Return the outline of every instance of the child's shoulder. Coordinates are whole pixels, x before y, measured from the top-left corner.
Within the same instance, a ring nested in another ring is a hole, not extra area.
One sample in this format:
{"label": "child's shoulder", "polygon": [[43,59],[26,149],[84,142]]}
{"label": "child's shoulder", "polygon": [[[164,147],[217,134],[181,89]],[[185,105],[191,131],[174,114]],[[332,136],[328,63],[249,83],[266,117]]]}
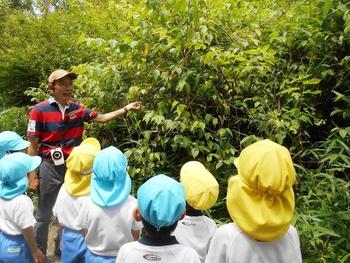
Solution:
{"label": "child's shoulder", "polygon": [[33,207],[33,203],[32,200],[26,195],[22,194],[15,197],[10,200],[6,200],[0,199],[2,200],[10,205],[11,209],[16,210],[20,209],[21,207],[25,207],[25,208],[29,207],[31,208]]}
{"label": "child's shoulder", "polygon": [[217,235],[221,237],[235,237],[241,234],[242,232],[239,228],[235,223],[229,223],[219,226],[216,232],[216,236]]}
{"label": "child's shoulder", "polygon": [[29,203],[33,204],[32,200],[31,199],[31,198],[24,194],[20,194],[22,195],[19,195],[13,198],[12,200],[15,202],[22,203],[22,202],[26,204]]}

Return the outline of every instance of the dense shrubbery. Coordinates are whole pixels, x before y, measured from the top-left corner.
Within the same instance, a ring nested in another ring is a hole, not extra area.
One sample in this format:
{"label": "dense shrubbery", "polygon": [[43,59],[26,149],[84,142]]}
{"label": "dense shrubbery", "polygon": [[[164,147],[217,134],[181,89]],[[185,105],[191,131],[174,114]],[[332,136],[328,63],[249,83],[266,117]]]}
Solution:
{"label": "dense shrubbery", "polygon": [[[52,47],[49,39],[38,36],[38,41],[32,34],[29,42],[48,48],[18,50],[24,34],[14,44],[17,54],[1,49],[10,59],[0,63],[0,68],[15,78],[18,73],[11,68],[17,63],[19,67],[40,69],[40,79],[44,80],[51,68],[72,66],[81,75],[76,81],[76,98],[102,112],[113,110],[129,101],[141,100],[145,106],[142,112],[132,113],[122,122],[115,122],[102,126],[89,126],[87,133],[100,139],[104,145],[115,144],[125,150],[132,166],[131,173],[136,187],[155,173],[164,172],[176,177],[180,166],[186,161],[194,159],[202,161],[216,175],[221,187],[221,200],[210,213],[222,223],[228,219],[224,200],[227,178],[235,174],[234,161],[241,149],[260,138],[269,138],[290,147],[298,175],[298,182],[296,186],[297,206],[295,221],[301,237],[305,262],[345,262],[350,256],[349,210],[350,132],[349,122],[350,116],[350,56],[350,6],[344,1],[277,1],[224,1],[176,0],[163,1],[149,0],[145,1],[110,1],[92,9],[88,0],[84,5],[48,15],[45,19],[29,17],[32,32],[41,31],[48,22],[56,26],[55,35],[60,41]],[[30,83],[24,88],[35,87],[26,92],[36,99],[42,99],[44,87]],[[13,120],[3,113],[0,117],[0,127]],[[29,66],[28,60],[21,60],[21,56],[35,58],[36,66]],[[54,23],[59,18],[61,25],[73,19],[68,28]],[[52,62],[39,56],[43,52],[48,58],[55,54]],[[11,79],[0,75],[0,84]],[[9,21],[7,27],[18,25]],[[28,76],[25,81],[36,81]],[[20,94],[18,87],[13,90]]]}

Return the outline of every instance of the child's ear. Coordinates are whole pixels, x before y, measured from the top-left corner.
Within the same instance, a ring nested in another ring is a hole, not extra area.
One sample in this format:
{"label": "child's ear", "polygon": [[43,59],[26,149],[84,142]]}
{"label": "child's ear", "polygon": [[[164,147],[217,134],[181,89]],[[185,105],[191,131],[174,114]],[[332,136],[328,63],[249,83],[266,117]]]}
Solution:
{"label": "child's ear", "polygon": [[141,222],[142,219],[141,214],[138,208],[135,208],[134,213],[133,211],[133,215],[136,221]]}

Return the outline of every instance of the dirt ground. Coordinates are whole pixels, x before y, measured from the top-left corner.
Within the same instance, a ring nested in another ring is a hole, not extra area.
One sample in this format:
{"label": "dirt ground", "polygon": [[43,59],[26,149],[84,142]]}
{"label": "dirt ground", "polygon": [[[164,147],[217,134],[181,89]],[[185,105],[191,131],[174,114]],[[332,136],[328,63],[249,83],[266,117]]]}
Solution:
{"label": "dirt ground", "polygon": [[52,222],[50,225],[49,231],[48,244],[48,252],[47,250],[48,263],[59,263],[61,262],[60,258],[59,258],[54,255],[54,239],[56,235],[57,227],[55,222]]}

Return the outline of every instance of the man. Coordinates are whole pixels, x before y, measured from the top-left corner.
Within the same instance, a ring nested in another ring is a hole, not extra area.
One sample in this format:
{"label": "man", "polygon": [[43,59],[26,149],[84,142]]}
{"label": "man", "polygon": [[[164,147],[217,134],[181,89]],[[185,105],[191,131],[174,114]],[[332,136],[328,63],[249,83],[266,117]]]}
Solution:
{"label": "man", "polygon": [[[82,139],[84,122],[95,122],[106,123],[114,119],[127,113],[129,110],[134,111],[141,108],[141,102],[134,102],[129,104],[118,110],[104,114],[88,109],[83,105],[76,102],[72,101],[73,84],[73,80],[77,78],[77,74],[60,69],[51,73],[48,80],[48,85],[51,95],[49,99],[39,103],[34,106],[30,113],[27,134],[30,143],[28,150],[28,155],[38,155],[42,157],[43,161],[39,168],[40,181],[40,188],[39,203],[36,215],[37,223],[35,227],[37,242],[40,249],[46,254],[47,248],[48,231],[53,207],[55,202],[60,188],[64,181],[64,175],[66,170],[65,161],[74,147],[80,145]],[[29,175],[30,188],[36,191],[39,186],[39,181],[36,171]]]}

